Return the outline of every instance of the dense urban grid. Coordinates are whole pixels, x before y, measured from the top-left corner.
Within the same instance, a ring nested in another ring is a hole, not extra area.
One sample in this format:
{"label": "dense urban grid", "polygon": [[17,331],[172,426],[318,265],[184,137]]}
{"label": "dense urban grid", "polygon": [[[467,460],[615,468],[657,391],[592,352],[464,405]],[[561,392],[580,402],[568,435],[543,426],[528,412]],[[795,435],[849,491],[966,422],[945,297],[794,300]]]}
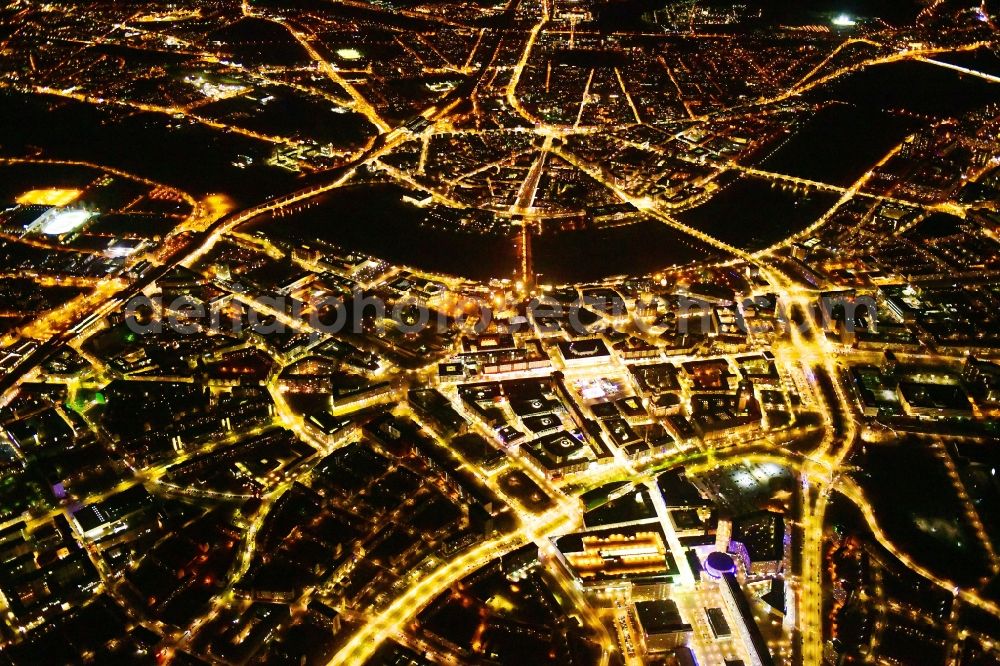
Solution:
{"label": "dense urban grid", "polygon": [[6,0],[0,8],[0,664],[577,665],[1000,665],[1000,57],[999,7],[973,0],[429,0]]}

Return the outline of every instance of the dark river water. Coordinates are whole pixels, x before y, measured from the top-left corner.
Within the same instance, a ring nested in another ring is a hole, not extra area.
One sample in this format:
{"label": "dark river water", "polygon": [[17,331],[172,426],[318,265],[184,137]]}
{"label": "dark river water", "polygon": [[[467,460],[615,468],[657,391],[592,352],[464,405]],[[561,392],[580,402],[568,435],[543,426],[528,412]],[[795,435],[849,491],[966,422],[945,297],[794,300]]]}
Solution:
{"label": "dark river water", "polygon": [[[809,98],[817,102],[832,102],[806,121],[788,140],[771,149],[759,162],[762,169],[843,186],[851,184],[906,136],[937,119],[960,117],[983,106],[1000,101],[1000,85],[939,66],[922,62],[899,62],[874,67],[836,80],[809,93]],[[988,69],[996,66],[996,57],[986,53],[970,53],[948,56],[949,61],[968,67],[975,65]]]}
{"label": "dark river water", "polygon": [[[965,75],[950,69],[921,61],[903,61],[871,67],[833,81],[829,85],[813,91],[813,97],[846,101],[868,110],[899,110],[941,117],[956,117],[1000,100],[1000,85],[980,78]],[[974,62],[981,62],[986,67],[995,67],[996,58],[988,54],[955,54],[940,59],[967,66]]]}
{"label": "dark river water", "polygon": [[[518,265],[514,238],[501,235],[484,235],[452,231],[421,224],[426,211],[404,201],[403,197],[411,193],[395,185],[377,184],[348,186],[322,197],[315,206],[278,218],[261,218],[250,223],[252,229],[291,240],[320,239],[347,249],[356,250],[394,262],[422,269],[483,280],[516,276]],[[698,241],[659,222],[647,221],[625,226],[538,235],[533,240],[534,267],[541,280],[557,283],[591,280],[617,274],[644,274],[669,266],[708,258],[719,254]]]}
{"label": "dark river water", "polygon": [[891,114],[876,108],[851,104],[838,104],[824,108],[806,121],[800,129],[761,160],[758,166],[765,170],[831,184],[845,186],[850,185],[906,136],[921,125],[916,120],[899,114]]}
{"label": "dark river water", "polygon": [[726,185],[722,191],[704,204],[678,215],[681,221],[720,240],[742,249],[759,250],[778,242],[813,222],[833,205],[840,196],[836,192],[814,191],[792,185],[755,178],[742,177]]}
{"label": "dark river water", "polygon": [[447,231],[420,224],[427,211],[404,201],[403,196],[420,196],[394,185],[350,185],[315,199],[316,204],[292,214],[277,218],[259,218],[251,223],[251,228],[275,236],[293,240],[319,239],[349,250],[355,250],[390,261],[432,271],[465,276],[476,279],[513,276],[516,264],[513,240],[504,237]]}

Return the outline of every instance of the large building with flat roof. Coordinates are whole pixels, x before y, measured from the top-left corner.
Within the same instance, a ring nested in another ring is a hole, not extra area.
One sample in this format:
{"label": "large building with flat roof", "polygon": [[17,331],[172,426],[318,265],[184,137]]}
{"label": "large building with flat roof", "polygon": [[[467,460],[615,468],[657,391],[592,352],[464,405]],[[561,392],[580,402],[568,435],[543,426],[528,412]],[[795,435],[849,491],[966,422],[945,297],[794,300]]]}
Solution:
{"label": "large building with flat roof", "polygon": [[732,523],[732,533],[728,551],[740,559],[748,575],[772,575],[782,572],[784,560],[786,532],[783,515],[774,512],[760,511],[737,518]]}
{"label": "large building with flat roof", "polygon": [[557,537],[553,541],[559,555],[558,561],[584,588],[595,590],[626,587],[631,589],[634,598],[665,598],[666,590],[680,575],[680,571],[669,550],[666,538],[658,524],[651,522],[635,522],[609,528],[573,533]]}
{"label": "large building with flat roof", "polygon": [[724,573],[720,581],[720,589],[723,598],[737,624],[737,630],[747,650],[750,660],[750,666],[774,666],[774,661],[766,642],[755,620],[747,598],[735,575],[731,573]]}
{"label": "large building with flat roof", "polygon": [[634,606],[642,640],[647,653],[665,652],[685,645],[693,631],[692,626],[683,620],[675,602],[668,600],[637,601]]}

